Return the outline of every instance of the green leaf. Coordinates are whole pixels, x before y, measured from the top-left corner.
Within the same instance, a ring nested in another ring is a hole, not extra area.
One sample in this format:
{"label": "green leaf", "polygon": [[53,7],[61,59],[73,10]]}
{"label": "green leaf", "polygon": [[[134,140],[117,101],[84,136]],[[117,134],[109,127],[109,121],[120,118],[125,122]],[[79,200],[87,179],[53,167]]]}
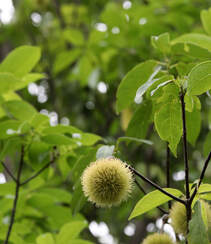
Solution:
{"label": "green leaf", "polygon": [[209,131],[205,139],[203,147],[203,153],[206,158],[211,150],[211,131]]}
{"label": "green leaf", "polygon": [[152,142],[148,140],[141,139],[132,137],[119,137],[117,140],[116,148],[117,147],[118,149],[119,143],[124,141],[129,143],[130,142],[135,142],[139,144],[145,143],[145,144],[149,145],[153,145],[153,142]]}
{"label": "green leaf", "polygon": [[187,138],[188,142],[189,142],[194,146],[197,139],[199,135],[201,127],[201,115],[200,111],[195,108],[194,109],[192,112],[187,112],[186,110],[186,118],[187,134]]}
{"label": "green leaf", "polygon": [[62,52],[57,54],[56,58],[53,65],[53,72],[55,75],[59,73],[68,67],[74,62],[76,61],[76,60],[79,56],[81,52],[81,50],[77,49],[72,49],[74,50],[64,51]]}
{"label": "green leaf", "polygon": [[39,189],[39,193],[43,193],[47,194],[51,196],[55,202],[59,202],[68,203],[66,204],[70,203],[71,199],[71,195],[69,191],[68,189],[68,191],[64,189],[60,188],[52,187],[44,187],[46,188],[41,188]]}
{"label": "green leaf", "polygon": [[44,233],[46,234],[41,234],[36,240],[36,244],[55,244],[54,238],[53,238],[52,234],[48,233]]}
{"label": "green leaf", "polygon": [[65,244],[92,244],[94,243],[86,240],[79,239],[75,239],[73,240],[68,240],[70,241]]}
{"label": "green leaf", "polygon": [[14,195],[15,191],[15,183],[13,182],[6,182],[8,183],[0,184],[0,196],[4,196],[9,194],[10,195]]}
{"label": "green leaf", "polygon": [[127,136],[131,137],[135,137],[144,139],[146,137],[149,126],[151,122],[152,106],[152,104],[148,101],[146,102],[142,102],[139,106],[137,110],[135,112],[132,118],[129,123],[126,133]]}
{"label": "green leaf", "polygon": [[211,35],[211,8],[207,9],[209,10],[202,10],[200,14],[202,25],[203,23],[204,30],[209,34],[207,35]]}
{"label": "green leaf", "polygon": [[64,39],[74,45],[78,46],[82,46],[84,43],[84,38],[82,32],[80,30],[71,28],[68,27],[68,28],[63,31],[63,33]]}
{"label": "green leaf", "polygon": [[15,89],[18,85],[19,84],[21,83],[21,80],[13,75],[12,73],[7,73],[5,72],[3,73],[4,72],[0,73],[0,92],[1,94],[11,91],[15,90]]}
{"label": "green leaf", "polygon": [[60,244],[64,244],[68,243],[69,240],[77,238],[81,231],[86,227],[87,227],[87,222],[85,221],[71,221],[63,226],[60,231],[57,237],[57,242]]}
{"label": "green leaf", "polygon": [[150,60],[143,63],[141,63],[136,66],[130,71],[127,74],[121,82],[118,88],[117,95],[117,111],[119,112],[128,107],[133,103],[136,95],[137,89],[150,79],[150,78],[155,71],[157,67],[157,62],[152,60]]}
{"label": "green leaf", "polygon": [[82,189],[81,183],[79,178],[79,180],[74,184],[74,190],[72,199],[71,204],[71,209],[73,213],[73,215],[77,214],[83,206],[87,201],[87,200]]}
{"label": "green leaf", "polygon": [[179,100],[176,98],[168,98],[170,99],[166,101],[167,102],[162,104],[160,108],[155,114],[154,123],[155,121],[155,127],[161,139],[169,142],[169,146],[171,150],[174,154],[176,157],[176,154],[177,146],[181,138],[182,134],[182,120],[181,116],[182,116],[181,112],[181,108]]}
{"label": "green leaf", "polygon": [[62,134],[68,133],[69,134],[78,133],[82,133],[81,130],[80,130],[77,128],[72,126],[58,125],[56,126],[48,127],[44,129],[43,129],[42,133],[45,134],[53,134],[57,133]]}
{"label": "green leaf", "polygon": [[[130,220],[135,217],[143,214],[173,199],[163,193],[161,193],[158,189],[147,194],[140,200],[138,202],[132,212],[129,218],[129,220]],[[176,189],[170,188],[164,188],[164,190],[173,195],[179,197],[182,195],[182,192]]]}
{"label": "green leaf", "polygon": [[175,39],[170,43],[173,45],[174,45],[178,43],[189,43],[200,47],[206,49],[210,52],[211,52],[211,37],[208,36],[203,34],[189,33],[191,34],[185,34]]}
{"label": "green leaf", "polygon": [[25,87],[29,84],[33,82],[35,82],[42,79],[46,78],[47,77],[43,74],[39,73],[29,73],[25,75],[22,79],[21,84],[20,82],[18,86],[17,84],[16,90],[17,90],[21,89]]}
{"label": "green leaf", "polygon": [[38,169],[43,166],[43,164],[48,162],[50,159],[49,154],[50,148],[49,144],[47,144],[41,141],[34,141],[29,145],[28,156],[30,162],[29,162],[32,167],[37,170]]}
{"label": "green leaf", "polygon": [[158,36],[153,36],[152,35],[151,40],[153,47],[157,49],[163,53],[165,53],[165,54],[170,52],[171,48],[170,43],[170,38],[169,33],[164,33]]}
{"label": "green leaf", "polygon": [[[82,133],[81,138],[78,139],[78,141],[82,143],[82,145],[86,146],[90,146],[94,144],[100,140],[102,140],[102,137],[99,136],[94,134],[88,133]],[[74,133],[73,136],[74,138]]]}
{"label": "green leaf", "polygon": [[0,139],[5,139],[18,134],[20,133],[18,132],[21,125],[22,124],[18,121],[12,120],[5,120],[7,121],[0,122]]}
{"label": "green leaf", "polygon": [[85,155],[82,154],[74,165],[72,169],[72,176],[73,182],[75,179],[75,181],[80,178],[84,169],[92,162],[96,160],[96,155],[97,149],[95,148],[91,148],[93,149],[87,149]]}
{"label": "green leaf", "polygon": [[8,115],[13,117],[21,121],[33,120],[32,119],[34,115],[35,116],[37,113],[36,109],[30,104],[24,101],[20,100],[14,100],[10,101],[3,103],[3,107],[4,109],[8,114]]}
{"label": "green leaf", "polygon": [[0,65],[0,72],[8,72],[13,74],[18,77],[22,77],[28,73],[32,70],[39,60],[41,55],[41,51],[39,47],[27,46],[22,46],[17,48],[8,54],[8,55],[3,61]]}
{"label": "green leaf", "polygon": [[211,89],[211,61],[206,61],[195,66],[190,72],[188,78],[187,92],[192,95],[199,95]]}
{"label": "green leaf", "polygon": [[45,136],[42,136],[42,140],[47,143],[51,145],[68,145],[77,146],[77,142],[74,139],[70,138],[67,136],[60,134],[49,134]]}
{"label": "green leaf", "polygon": [[203,221],[202,214],[201,205],[200,201],[197,201],[194,207],[194,212],[191,221],[189,222],[189,226],[188,241],[192,244],[209,244],[208,237],[205,224]]}

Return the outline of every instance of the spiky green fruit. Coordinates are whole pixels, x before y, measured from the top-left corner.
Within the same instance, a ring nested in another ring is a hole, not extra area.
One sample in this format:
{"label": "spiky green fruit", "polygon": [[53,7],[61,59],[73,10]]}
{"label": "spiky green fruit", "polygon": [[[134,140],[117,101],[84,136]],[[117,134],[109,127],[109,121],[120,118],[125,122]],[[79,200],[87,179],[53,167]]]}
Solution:
{"label": "spiky green fruit", "polygon": [[147,238],[146,237],[142,243],[143,244],[174,244],[174,243],[170,236],[164,233],[158,234],[160,233],[156,233],[151,235],[150,234]]}
{"label": "spiky green fruit", "polygon": [[98,206],[103,207],[110,207],[113,205],[117,205],[128,198],[132,190],[133,176],[127,165],[120,160],[116,158],[103,158],[91,163],[85,170],[81,178],[82,186],[84,194],[88,197],[88,200],[94,203]]}
{"label": "spiky green fruit", "polygon": [[176,233],[186,235],[187,229],[187,220],[186,207],[182,203],[176,202],[175,202],[172,207],[170,211],[171,224],[174,229]]}
{"label": "spiky green fruit", "polygon": [[[170,212],[171,224],[174,229],[176,233],[186,235],[187,233],[187,222],[186,207],[182,204],[178,202],[175,202],[172,207]],[[207,220],[208,224],[208,228],[211,229],[211,210],[210,205],[206,202],[202,200],[200,200],[202,204],[203,203],[206,213]]]}

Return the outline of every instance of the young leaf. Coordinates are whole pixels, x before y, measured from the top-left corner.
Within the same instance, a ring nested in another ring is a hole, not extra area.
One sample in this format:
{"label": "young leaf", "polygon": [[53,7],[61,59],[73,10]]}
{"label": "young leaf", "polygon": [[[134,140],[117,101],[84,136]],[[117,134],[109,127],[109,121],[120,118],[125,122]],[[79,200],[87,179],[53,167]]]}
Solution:
{"label": "young leaf", "polygon": [[79,46],[83,45],[84,43],[84,38],[82,32],[77,29],[69,28],[69,27],[63,31],[63,33],[64,39],[74,45]]}
{"label": "young leaf", "polygon": [[75,240],[70,240],[65,244],[92,244],[94,243],[86,240],[78,239],[73,239]]}
{"label": "young leaf", "polygon": [[8,55],[3,61],[0,65],[0,72],[8,72],[13,74],[18,77],[22,77],[28,73],[32,70],[39,60],[41,55],[41,51],[39,47],[27,46],[22,46],[17,48],[8,54]]}
{"label": "young leaf", "polygon": [[117,95],[117,111],[119,112],[123,110],[125,108],[129,107],[131,103],[133,103],[138,88],[148,81],[148,80],[155,70],[157,66],[157,62],[152,60],[151,60],[141,63],[136,66],[130,71],[127,74],[121,82],[118,88]]}
{"label": "young leaf", "polygon": [[158,36],[152,36],[151,39],[152,44],[154,47],[155,48],[162,52],[166,54],[167,53],[169,53],[171,49],[170,42],[170,38],[169,33],[164,33]]}
{"label": "young leaf", "polygon": [[35,116],[37,112],[35,108],[30,104],[24,101],[20,100],[14,100],[10,101],[3,103],[3,107],[4,109],[8,114],[8,115],[13,117],[21,121],[23,121],[32,120],[33,116]]}
{"label": "young leaf", "polygon": [[41,234],[36,240],[36,244],[55,244],[54,238],[53,238],[52,234],[48,233],[44,233],[46,234]]}
{"label": "young leaf", "polygon": [[200,95],[205,92],[211,89],[211,61],[207,61],[197,65],[193,68],[189,74],[188,78],[187,91],[189,94],[194,95]]}
{"label": "young leaf", "polygon": [[153,142],[152,142],[148,140],[141,139],[133,137],[119,137],[117,141],[117,148],[119,144],[119,143],[123,141],[128,142],[135,142],[139,144],[140,144],[144,143],[149,145],[153,145]]}
{"label": "young leaf", "polygon": [[77,142],[74,139],[70,138],[67,136],[60,134],[49,134],[44,136],[43,135],[42,140],[45,142],[51,145],[68,145],[77,146]]}
{"label": "young leaf", "polygon": [[139,106],[137,110],[135,112],[128,126],[126,133],[127,136],[132,137],[140,138],[144,139],[146,137],[147,131],[149,127],[151,121],[152,105],[150,102],[142,102]]}
{"label": "young leaf", "polygon": [[169,142],[169,146],[171,150],[174,154],[176,157],[176,152],[177,146],[181,138],[182,134],[182,125],[181,110],[181,106],[179,100],[175,98],[176,99],[170,99],[170,97],[166,104],[162,104],[160,110],[159,110],[155,113],[155,117],[154,121],[155,123],[155,127],[158,133],[161,138],[162,139]]}
{"label": "young leaf", "polygon": [[203,34],[189,33],[191,34],[185,34],[175,39],[170,43],[173,45],[174,45],[178,43],[189,43],[200,47],[206,49],[210,52],[211,52],[211,37],[208,36]]}
{"label": "young leaf", "polygon": [[200,14],[201,19],[204,29],[208,34],[209,35],[211,35],[211,8],[207,9],[209,10],[202,10]]}
{"label": "young leaf", "polygon": [[209,243],[207,234],[206,229],[205,223],[203,221],[200,201],[197,201],[194,207],[194,212],[191,220],[189,224],[189,228],[188,239],[191,244],[207,244]]}
{"label": "young leaf", "polygon": [[[135,217],[143,214],[165,203],[172,199],[168,196],[158,190],[154,190],[156,191],[153,191],[144,196],[141,200],[139,200],[132,212],[129,218],[129,220],[130,220]],[[165,191],[174,195],[175,196],[180,197],[182,194],[182,192],[176,189],[170,188],[164,188]]]}
{"label": "young leaf", "polygon": [[0,72],[0,85],[1,83],[0,90],[0,94],[4,94],[11,91],[18,90],[19,85],[20,87],[21,81],[20,79],[16,77],[11,73],[2,72],[1,74]]}
{"label": "young leaf", "polygon": [[56,75],[65,69],[72,64],[72,63],[76,61],[76,60],[79,56],[81,52],[79,49],[72,49],[74,50],[64,51],[62,52],[57,54],[56,58],[53,65],[53,73]]}
{"label": "young leaf", "polygon": [[85,221],[71,221],[63,226],[60,231],[57,237],[57,242],[60,244],[64,244],[68,243],[69,240],[77,238],[80,232],[87,226],[87,222]]}

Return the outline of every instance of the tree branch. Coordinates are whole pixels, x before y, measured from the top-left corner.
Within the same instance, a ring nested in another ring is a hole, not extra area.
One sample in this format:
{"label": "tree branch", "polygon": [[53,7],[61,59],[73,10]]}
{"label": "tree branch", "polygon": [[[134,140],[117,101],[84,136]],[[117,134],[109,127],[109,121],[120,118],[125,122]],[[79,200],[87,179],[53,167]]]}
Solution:
{"label": "tree branch", "polygon": [[169,193],[163,189],[158,185],[147,178],[133,168],[129,165],[128,166],[129,168],[132,172],[143,180],[145,181],[161,192],[168,196],[176,201],[177,201],[185,205],[186,205],[186,201],[183,200]]}
{"label": "tree branch", "polygon": [[[170,186],[170,150],[167,142],[166,151],[166,187],[169,188]],[[171,203],[169,200],[168,204],[169,210],[171,207]]]}
{"label": "tree branch", "polygon": [[53,164],[56,158],[54,154],[52,160],[48,163],[36,173],[29,178],[24,181],[21,183],[20,182],[20,186],[22,186],[26,184],[38,176],[46,169],[52,164]]}
{"label": "tree branch", "polygon": [[5,163],[1,161],[1,163],[3,166],[5,170],[12,179],[17,183],[17,179],[15,177],[6,165],[7,164],[3,164]]}
{"label": "tree branch", "polygon": [[[187,142],[186,131],[187,133],[186,126],[186,122],[185,109],[184,94],[185,96],[183,89],[181,89],[180,99],[181,101],[182,114],[183,132],[183,151],[184,157],[185,175],[186,195],[186,202],[185,207],[186,205],[187,221],[187,233],[189,230],[189,222],[191,218],[191,205],[190,198],[189,181],[189,170],[188,157]],[[188,241],[186,237],[185,243],[188,244]]]}
{"label": "tree branch", "polygon": [[193,193],[192,194],[190,198],[190,204],[191,204],[198,190],[198,189],[200,186],[204,177],[206,170],[208,166],[209,162],[211,158],[211,152],[210,152],[204,164],[204,166],[201,173],[199,181],[195,188]]}
{"label": "tree branch", "polygon": [[[138,188],[146,195],[147,193],[144,189],[135,178],[135,182]],[[156,207],[164,214],[168,214],[168,212],[162,208],[160,207]]]}
{"label": "tree branch", "polygon": [[184,95],[183,89],[180,96],[180,97],[182,109],[182,114],[183,130],[183,150],[184,156],[185,172],[185,177],[186,193],[186,198],[188,199],[190,198],[189,183],[189,170],[188,159],[187,144],[187,140],[186,133],[187,135],[186,124],[185,108]]}
{"label": "tree branch", "polygon": [[21,155],[20,162],[18,170],[16,183],[15,198],[13,204],[12,213],[9,226],[8,229],[6,237],[4,244],[8,244],[10,236],[15,219],[16,210],[17,208],[17,204],[19,196],[20,184],[20,180],[23,166],[24,160],[24,146],[22,146],[21,149]]}

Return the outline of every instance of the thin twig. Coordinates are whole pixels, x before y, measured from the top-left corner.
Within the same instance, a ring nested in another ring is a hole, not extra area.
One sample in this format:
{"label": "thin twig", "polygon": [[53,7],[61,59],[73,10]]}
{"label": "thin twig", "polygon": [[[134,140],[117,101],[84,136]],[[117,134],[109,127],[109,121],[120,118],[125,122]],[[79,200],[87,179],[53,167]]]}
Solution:
{"label": "thin twig", "polygon": [[[167,142],[166,151],[166,187],[169,188],[170,186],[170,150]],[[171,201],[169,201],[168,204],[169,210],[171,207]]]}
{"label": "thin twig", "polygon": [[22,146],[21,149],[21,155],[20,162],[17,175],[16,188],[15,194],[15,198],[13,204],[12,212],[10,222],[7,233],[6,238],[4,244],[8,244],[10,236],[15,219],[16,210],[17,208],[17,204],[19,196],[20,184],[20,180],[23,166],[24,160],[24,146]]}
{"label": "thin twig", "polygon": [[199,181],[195,188],[193,193],[192,194],[190,198],[190,204],[191,204],[198,190],[198,189],[200,186],[204,177],[206,170],[208,166],[209,162],[211,158],[211,152],[210,152],[204,164],[204,166],[201,173]]}
{"label": "thin twig", "polygon": [[36,173],[30,177],[26,180],[21,183],[20,182],[20,186],[22,186],[26,184],[38,176],[46,169],[52,164],[53,164],[55,160],[55,156],[53,156],[52,160],[48,163]]}
{"label": "thin twig", "polygon": [[154,187],[161,192],[168,196],[176,201],[177,201],[185,205],[186,203],[187,202],[175,196],[161,188],[160,186],[150,180],[146,177],[144,176],[129,165],[128,166],[129,168],[132,172],[143,180],[145,181]]}
{"label": "thin twig", "polygon": [[5,163],[1,161],[1,163],[3,166],[5,170],[12,179],[17,183],[17,179],[15,177],[6,165],[7,164],[3,164]]}
{"label": "thin twig", "polygon": [[[138,188],[146,195],[147,193],[144,189],[135,178],[135,182]],[[162,208],[160,207],[156,207],[164,214],[168,214],[168,212]]]}

